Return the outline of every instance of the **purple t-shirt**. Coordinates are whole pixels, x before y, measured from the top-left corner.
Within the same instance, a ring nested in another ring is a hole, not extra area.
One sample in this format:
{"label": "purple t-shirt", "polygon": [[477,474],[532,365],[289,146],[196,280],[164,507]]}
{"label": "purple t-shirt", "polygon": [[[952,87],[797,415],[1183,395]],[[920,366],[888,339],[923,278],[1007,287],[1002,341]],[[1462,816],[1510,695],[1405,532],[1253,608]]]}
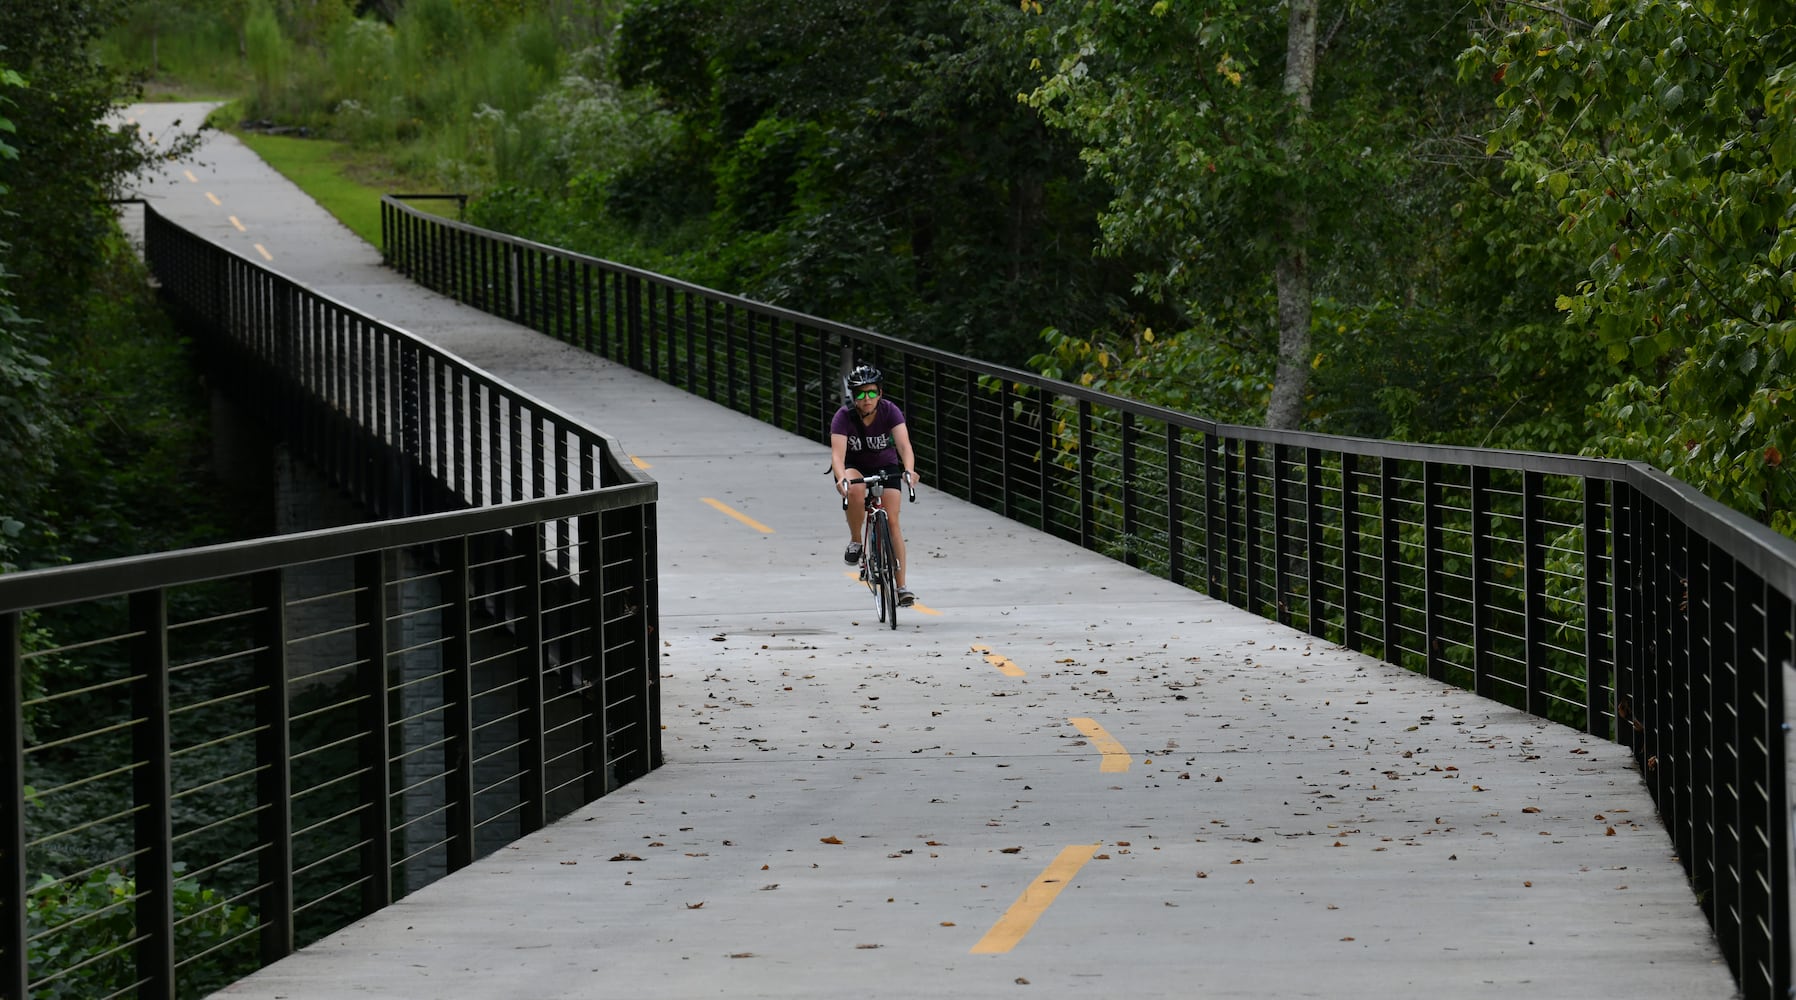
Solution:
{"label": "purple t-shirt", "polygon": [[902,463],[894,441],[893,430],[906,421],[899,407],[882,397],[877,403],[871,423],[863,423],[853,406],[842,406],[835,415],[830,426],[830,434],[843,434],[847,440],[845,468],[859,469],[863,475]]}

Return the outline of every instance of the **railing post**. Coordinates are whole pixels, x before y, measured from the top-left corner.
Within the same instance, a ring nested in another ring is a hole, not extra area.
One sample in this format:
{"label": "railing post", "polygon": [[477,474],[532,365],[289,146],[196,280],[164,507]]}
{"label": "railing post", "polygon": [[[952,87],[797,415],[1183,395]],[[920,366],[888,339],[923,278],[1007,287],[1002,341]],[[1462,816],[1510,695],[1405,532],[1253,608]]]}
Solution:
{"label": "railing post", "polygon": [[[770,362],[769,391],[771,410],[769,422],[776,428],[783,429],[785,391],[781,362],[780,339],[780,325],[777,317],[768,317],[767,355]],[[672,314],[671,289],[669,289],[670,300],[666,312],[670,319]],[[668,380],[672,381],[672,361],[670,356]]]}
{"label": "railing post", "polygon": [[505,243],[503,249],[505,270],[503,278],[505,283],[505,301],[509,310],[504,318],[516,322],[521,321],[524,308],[524,284],[521,273],[522,265],[520,258],[521,250],[515,244]]}
{"label": "railing post", "polygon": [[[978,467],[976,442],[979,435],[976,425],[978,406],[977,401],[978,385],[976,376],[970,369],[963,371],[962,381],[966,400],[966,432],[964,436],[964,480],[967,490],[967,500],[982,505],[985,492],[978,488],[977,471]],[[1007,482],[1002,487],[1007,490]]]}
{"label": "railing post", "polygon": [[0,950],[4,950],[4,964],[0,968],[0,994],[21,999],[29,995],[29,969],[27,939],[27,872],[25,860],[26,831],[23,805],[25,801],[24,740],[21,614],[17,611],[0,613],[0,778],[9,801],[17,801],[21,807],[7,810],[2,824],[4,841],[0,841],[0,907]]}
{"label": "railing post", "polygon": [[[1012,488],[1010,435],[1012,406],[1010,383],[1006,380],[998,380],[999,441],[1002,458],[999,469],[1000,487],[998,491],[1000,503],[999,511],[1007,520],[1015,517],[1015,492]],[[1041,454],[1040,485],[1038,508],[1041,513],[1041,530],[1050,531],[1046,515],[1050,485],[1048,480],[1047,467],[1052,461],[1052,451],[1044,449]],[[1047,428],[1051,420],[1047,410],[1046,398],[1044,393],[1040,425],[1045,444]]]}
{"label": "railing post", "polygon": [[[681,296],[682,314],[685,338],[685,383],[684,388],[688,393],[697,394],[697,376],[696,359],[697,349],[692,291],[687,291]],[[822,406],[821,400],[815,400],[814,405]],[[799,433],[803,434],[804,429],[801,425]]]}
{"label": "railing post", "polygon": [[[597,512],[579,517],[579,562],[581,569],[582,614],[586,628],[576,629],[582,636],[587,653],[585,657],[585,682],[581,700],[585,710],[582,733],[585,778],[583,792],[583,802],[593,802],[611,790],[609,770],[609,700],[606,695],[606,679],[610,672],[606,654],[610,646],[607,616],[604,604],[607,591],[605,565],[608,556],[603,519]],[[599,483],[593,456],[595,445],[588,443],[582,448],[582,487],[589,490]]]}
{"label": "railing post", "polygon": [[1324,551],[1322,464],[1320,448],[1310,447],[1305,449],[1305,514],[1307,530],[1305,544],[1305,580],[1308,633],[1319,638],[1326,636],[1323,594],[1324,586],[1322,571]]}
{"label": "railing post", "polygon": [[1093,443],[1091,405],[1088,400],[1081,398],[1077,401],[1078,475],[1079,540],[1082,547],[1091,550],[1097,547],[1093,502],[1093,484],[1095,461],[1093,454]]}
{"label": "railing post", "polygon": [[[795,320],[790,325],[794,375],[791,385],[791,403],[793,414],[793,431],[802,437],[809,437],[810,428],[815,426],[811,414],[822,416],[822,394],[809,388],[805,370],[807,327]],[[906,355],[904,383],[906,393],[907,419],[913,422],[932,419],[930,412],[922,407],[920,393],[915,392],[910,360]],[[690,339],[690,305],[692,292],[683,293],[687,334]],[[686,390],[691,392],[691,346],[688,340],[686,352],[688,371],[686,375]],[[823,378],[824,373],[819,369],[819,388],[827,384]]]}
{"label": "railing post", "polygon": [[173,886],[169,665],[167,643],[167,597],[163,590],[133,592],[129,599],[132,671],[136,678],[131,685],[133,762],[135,860],[133,866],[138,897],[134,905],[137,938],[136,959],[139,997],[176,997]]}
{"label": "railing post", "polygon": [[[1046,391],[1036,389],[1034,409],[1034,433],[1036,437],[1036,449],[1042,458],[1033,465],[1036,470],[1036,526],[1043,531],[1053,531],[1047,515],[1054,486],[1054,406]],[[999,413],[1009,413],[1009,382],[1001,382],[999,390]],[[1004,494],[1004,517],[1011,517],[1008,489]]]}
{"label": "railing post", "polygon": [[509,397],[504,400],[502,409],[507,437],[509,493],[507,500],[514,501],[532,499],[527,490],[526,464],[523,449],[523,434],[524,406],[515,399]]}
{"label": "railing post", "polygon": [[1606,737],[1610,730],[1608,722],[1610,707],[1605,692],[1612,682],[1609,671],[1615,657],[1615,643],[1604,639],[1609,629],[1609,609],[1614,598],[1605,599],[1609,578],[1608,564],[1611,558],[1603,543],[1605,523],[1614,524],[1614,511],[1608,508],[1609,487],[1606,481],[1595,477],[1585,477],[1584,482],[1583,511],[1584,604],[1586,683],[1586,733]]}
{"label": "railing post", "polygon": [[469,635],[472,620],[468,588],[468,540],[464,535],[451,557],[445,585],[446,624],[442,656],[444,702],[443,729],[449,751],[445,793],[447,838],[447,870],[453,872],[469,866],[476,856],[476,832],[474,759],[477,753],[474,725],[472,650]]}
{"label": "railing post", "polygon": [[[703,303],[703,308],[705,367],[705,398],[713,402],[717,401],[717,378],[718,372],[715,329],[716,315],[716,303],[708,296]],[[829,440],[826,431],[825,444]],[[847,347],[842,349],[846,356]]]}
{"label": "railing post", "polygon": [[1383,658],[1386,662],[1401,665],[1401,638],[1398,593],[1399,525],[1396,511],[1397,499],[1397,459],[1383,456],[1380,460],[1380,519],[1382,552],[1381,561],[1381,607]]}
{"label": "railing post", "polygon": [[465,497],[471,506],[478,507],[483,505],[483,438],[477,419],[480,409],[479,400],[481,386],[465,373],[457,373],[451,387],[454,407],[456,413],[454,441],[455,461],[459,472],[458,483],[465,481]]}
{"label": "railing post", "polygon": [[1342,645],[1357,652],[1363,649],[1359,580],[1361,549],[1361,531],[1358,504],[1359,492],[1358,455],[1344,451],[1341,455],[1341,601],[1343,609]]}
{"label": "railing post", "polygon": [[[722,403],[730,409],[738,409],[737,402],[738,392],[737,357],[735,338],[735,306],[733,302],[725,302],[723,312],[724,390]],[[718,401],[714,391],[711,399]]]}
{"label": "railing post", "polygon": [[[519,640],[524,649],[522,659],[520,734],[520,833],[527,834],[543,828],[546,820],[544,651],[545,634],[542,592],[546,541],[544,524],[539,521],[528,532],[531,543],[524,562],[524,576],[519,596]],[[540,455],[541,436],[537,440]]]}
{"label": "railing post", "polygon": [[1525,634],[1526,711],[1532,714],[1544,714],[1546,707],[1546,632],[1548,628],[1545,588],[1544,476],[1539,472],[1527,469],[1523,474],[1523,534],[1524,538]]}
{"label": "railing post", "polygon": [[1291,557],[1289,548],[1287,506],[1289,501],[1285,470],[1292,465],[1289,459],[1289,446],[1282,443],[1275,443],[1272,450],[1271,469],[1272,486],[1273,598],[1272,607],[1276,621],[1289,627],[1292,621],[1290,578],[1288,563]]}
{"label": "railing post", "polygon": [[1238,606],[1254,614],[1261,614],[1258,605],[1261,581],[1260,562],[1260,542],[1259,493],[1256,471],[1260,456],[1259,442],[1244,438],[1239,444],[1241,491],[1241,549],[1243,561],[1244,595]]}
{"label": "railing post", "polygon": [[372,913],[392,903],[392,841],[391,798],[392,794],[389,690],[387,681],[388,637],[387,578],[384,551],[373,551],[355,557],[357,680],[361,701],[360,734],[364,744],[360,810],[362,840],[361,863],[363,915]]}
{"label": "railing post", "polygon": [[1470,468],[1471,596],[1471,612],[1473,639],[1473,691],[1483,697],[1490,697],[1493,690],[1491,672],[1493,655],[1492,620],[1492,578],[1493,574],[1492,517],[1490,506],[1490,471],[1486,466],[1476,465]]}
{"label": "railing post", "polygon": [[256,574],[252,582],[252,599],[259,612],[255,627],[257,652],[252,663],[256,674],[258,851],[260,957],[264,966],[292,954],[295,943],[293,914],[294,900],[293,871],[290,711],[283,570],[275,569]]}
{"label": "railing post", "polygon": [[[624,318],[627,337],[627,364],[634,370],[641,371],[643,366],[642,291],[642,278],[633,275],[626,279],[626,314]],[[732,397],[734,388],[734,380],[732,371]],[[732,351],[732,367],[735,356]],[[753,369],[751,362],[751,378]]]}
{"label": "railing post", "polygon": [[1207,584],[1206,593],[1219,600],[1229,602],[1229,572],[1225,525],[1230,514],[1226,501],[1225,474],[1218,470],[1226,446],[1216,434],[1206,431],[1202,437],[1203,481],[1202,522],[1204,526],[1204,541]]}
{"label": "railing post", "polygon": [[1181,473],[1181,436],[1179,425],[1167,422],[1165,437],[1166,461],[1165,484],[1167,503],[1168,580],[1182,587],[1185,578],[1182,549],[1183,533],[1183,485]]}
{"label": "railing post", "polygon": [[[1613,601],[1615,612],[1613,632],[1614,666],[1613,686],[1617,713],[1616,740],[1632,746],[1634,742],[1633,725],[1640,720],[1638,705],[1641,701],[1638,633],[1640,588],[1638,584],[1638,515],[1635,491],[1625,483],[1617,482],[1612,489]],[[1620,718],[1620,707],[1624,700],[1635,709],[1625,721]]]}
{"label": "railing post", "polygon": [[1134,486],[1136,458],[1136,431],[1133,411],[1123,410],[1120,419],[1121,451],[1121,490],[1123,550],[1123,561],[1129,566],[1138,567],[1140,562],[1136,536],[1136,492]]}
{"label": "railing post", "polygon": [[424,509],[419,493],[418,477],[425,468],[423,449],[424,434],[422,420],[425,410],[420,383],[421,353],[417,343],[395,339],[400,356],[399,386],[401,397],[399,417],[401,421],[402,454],[398,471],[399,477],[400,511],[407,516],[423,513]]}
{"label": "railing post", "polygon": [[659,648],[659,632],[658,507],[652,503],[633,508],[630,514],[639,530],[640,557],[635,578],[639,583],[641,656],[638,668],[642,676],[642,691],[645,699],[647,768],[642,772],[662,766],[665,762],[663,751],[661,700],[659,696],[660,663]]}
{"label": "railing post", "polygon": [[1442,504],[1441,470],[1438,462],[1424,462],[1423,467],[1424,572],[1424,616],[1425,652],[1428,677],[1438,681],[1445,680],[1446,672],[1443,600],[1442,590],[1444,578],[1444,530]]}
{"label": "railing post", "polygon": [[760,354],[756,340],[756,313],[751,309],[743,309],[746,344],[745,358],[747,369],[747,400],[742,412],[758,420],[762,419],[759,406],[760,392],[760,369],[756,361]]}
{"label": "railing post", "polygon": [[582,262],[580,266],[579,299],[578,313],[580,318],[580,336],[583,349],[589,353],[594,352],[593,339],[593,265],[589,262]]}

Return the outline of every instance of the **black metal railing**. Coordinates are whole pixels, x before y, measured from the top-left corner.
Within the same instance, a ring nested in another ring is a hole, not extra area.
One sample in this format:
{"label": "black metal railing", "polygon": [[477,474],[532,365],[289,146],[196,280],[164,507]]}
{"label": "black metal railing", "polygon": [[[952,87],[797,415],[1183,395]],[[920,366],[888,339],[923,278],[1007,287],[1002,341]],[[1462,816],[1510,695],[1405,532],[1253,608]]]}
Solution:
{"label": "black metal railing", "polygon": [[812,440],[824,442],[845,364],[860,359],[883,369],[887,394],[903,405],[925,481],[954,495],[1279,622],[1570,726],[1637,746],[1647,782],[1745,996],[1783,996],[1790,985],[1790,847],[1783,689],[1796,623],[1796,544],[1647,466],[1579,457],[1406,444],[1226,425],[960,356],[426,214],[388,197],[382,205],[386,261],[426,286]]}
{"label": "black metal railing", "polygon": [[146,251],[167,301],[203,345],[215,382],[279,428],[285,441],[389,521],[0,578],[0,779],[14,802],[0,833],[0,997],[199,996],[342,926],[643,774],[660,763],[654,484],[637,473],[611,440],[424,344],[174,226],[146,208]]}

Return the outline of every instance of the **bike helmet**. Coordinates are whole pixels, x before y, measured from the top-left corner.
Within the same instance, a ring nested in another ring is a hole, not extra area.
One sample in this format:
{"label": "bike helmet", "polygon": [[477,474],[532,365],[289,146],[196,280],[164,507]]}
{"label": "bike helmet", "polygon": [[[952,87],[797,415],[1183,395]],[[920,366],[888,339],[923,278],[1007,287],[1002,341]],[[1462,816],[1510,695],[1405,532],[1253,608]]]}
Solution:
{"label": "bike helmet", "polygon": [[847,376],[847,386],[851,390],[870,384],[876,384],[882,382],[882,374],[878,369],[866,364],[862,364],[855,367]]}

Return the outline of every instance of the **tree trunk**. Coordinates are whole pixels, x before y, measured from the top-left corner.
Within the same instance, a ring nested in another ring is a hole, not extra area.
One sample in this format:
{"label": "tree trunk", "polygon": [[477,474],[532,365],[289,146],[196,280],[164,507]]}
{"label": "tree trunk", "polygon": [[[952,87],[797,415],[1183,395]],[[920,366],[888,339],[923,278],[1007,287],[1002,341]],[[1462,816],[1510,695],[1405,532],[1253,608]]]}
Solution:
{"label": "tree trunk", "polygon": [[[1301,423],[1311,361],[1311,331],[1312,298],[1307,253],[1310,230],[1309,208],[1302,197],[1289,191],[1280,201],[1285,214],[1284,235],[1275,269],[1279,336],[1278,359],[1265,423],[1271,428],[1294,429]],[[1318,0],[1288,0],[1290,6],[1284,91],[1290,102],[1293,126],[1302,124],[1309,116],[1312,89],[1316,71],[1316,33]],[[1286,137],[1287,162],[1296,168],[1300,161],[1302,137],[1295,130]]]}

